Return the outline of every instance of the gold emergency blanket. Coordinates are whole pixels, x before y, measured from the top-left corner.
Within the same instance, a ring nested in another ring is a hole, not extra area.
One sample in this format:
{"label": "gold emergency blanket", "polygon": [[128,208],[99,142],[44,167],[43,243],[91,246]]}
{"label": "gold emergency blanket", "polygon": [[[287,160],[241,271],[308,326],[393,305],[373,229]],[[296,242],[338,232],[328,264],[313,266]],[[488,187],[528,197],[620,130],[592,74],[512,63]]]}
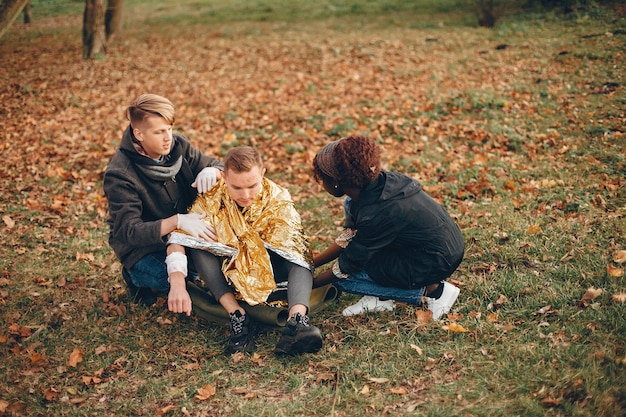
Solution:
{"label": "gold emergency blanket", "polygon": [[[229,258],[225,259],[221,270],[247,304],[254,305],[265,302],[276,286],[267,248],[288,260],[312,271],[313,267],[311,250],[304,235],[300,217],[295,208],[288,190],[263,177],[261,191],[250,206],[240,209],[230,196],[225,183],[221,181],[208,191],[199,195],[189,211],[197,214],[206,213],[205,221],[215,227],[218,238],[218,243],[234,250]],[[204,240],[177,232],[170,237],[170,242],[210,251],[219,256],[223,256],[225,252],[214,253]]]}

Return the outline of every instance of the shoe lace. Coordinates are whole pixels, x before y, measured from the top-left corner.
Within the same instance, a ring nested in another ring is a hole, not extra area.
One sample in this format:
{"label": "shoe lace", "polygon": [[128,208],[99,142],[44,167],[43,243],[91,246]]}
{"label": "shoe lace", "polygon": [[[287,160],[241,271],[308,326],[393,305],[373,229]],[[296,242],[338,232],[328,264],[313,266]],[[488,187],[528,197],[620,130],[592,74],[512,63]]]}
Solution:
{"label": "shoe lace", "polygon": [[231,327],[233,334],[237,335],[242,333],[243,331],[246,316],[241,314],[233,313],[231,316]]}
{"label": "shoe lace", "polygon": [[296,313],[296,315],[294,318],[296,323],[302,324],[304,326],[308,327],[309,325],[309,318],[307,315],[303,315],[300,313]]}

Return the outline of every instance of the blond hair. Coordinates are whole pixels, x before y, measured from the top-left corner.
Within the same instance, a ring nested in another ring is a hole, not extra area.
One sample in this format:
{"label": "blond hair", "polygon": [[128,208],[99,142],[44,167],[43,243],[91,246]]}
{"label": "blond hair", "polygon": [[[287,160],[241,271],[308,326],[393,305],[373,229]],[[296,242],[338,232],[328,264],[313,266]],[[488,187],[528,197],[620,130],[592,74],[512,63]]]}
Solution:
{"label": "blond hair", "polygon": [[260,154],[255,148],[248,146],[242,146],[238,147],[232,148],[227,152],[223,162],[224,166],[224,171],[232,170],[238,173],[250,171],[254,166],[256,166],[263,170],[263,163]]}
{"label": "blond hair", "polygon": [[170,100],[161,96],[154,94],[143,94],[134,101],[129,106],[126,111],[126,116],[130,122],[131,126],[135,127],[147,118],[156,116],[161,117],[173,126],[175,118],[175,110],[173,105]]}

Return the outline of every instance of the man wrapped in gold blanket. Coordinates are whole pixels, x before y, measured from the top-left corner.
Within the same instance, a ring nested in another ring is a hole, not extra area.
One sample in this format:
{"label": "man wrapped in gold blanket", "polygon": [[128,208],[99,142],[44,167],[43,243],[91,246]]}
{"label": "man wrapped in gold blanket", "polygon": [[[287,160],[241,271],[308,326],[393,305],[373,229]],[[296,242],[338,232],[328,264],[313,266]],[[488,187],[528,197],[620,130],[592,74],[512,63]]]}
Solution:
{"label": "man wrapped in gold blanket", "polygon": [[317,352],[322,346],[321,331],[316,327],[308,324],[308,314],[312,283],[312,257],[309,245],[303,233],[300,217],[295,208],[288,190],[264,177],[265,171],[260,155],[255,148],[244,146],[231,149],[224,159],[223,179],[208,191],[198,196],[190,211],[204,216],[203,220],[214,228],[217,242],[210,242],[189,234],[186,238],[170,239],[167,261],[169,274],[186,274],[186,258],[183,246],[190,247],[189,254],[198,273],[221,306],[229,313],[231,333],[228,348],[229,353],[250,352],[255,348],[254,338],[257,326],[237,301],[237,296],[252,305],[265,302],[278,283],[287,281],[287,299],[289,306],[289,318],[274,353],[292,355]]}

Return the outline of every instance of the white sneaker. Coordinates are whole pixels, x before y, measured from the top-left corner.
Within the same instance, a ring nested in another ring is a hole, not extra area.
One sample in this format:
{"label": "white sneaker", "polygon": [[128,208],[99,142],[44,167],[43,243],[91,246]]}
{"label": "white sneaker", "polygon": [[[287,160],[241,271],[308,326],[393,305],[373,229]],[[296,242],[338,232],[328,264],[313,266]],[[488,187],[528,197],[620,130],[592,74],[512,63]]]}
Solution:
{"label": "white sneaker", "polygon": [[374,312],[391,311],[395,309],[395,305],[393,300],[389,300],[381,301],[378,297],[370,296],[364,296],[356,303],[346,308],[342,312],[343,316],[351,316],[368,312]]}
{"label": "white sneaker", "polygon": [[443,283],[444,287],[441,296],[438,298],[424,297],[427,303],[428,308],[433,314],[433,320],[438,320],[443,314],[447,314],[456,300],[460,292],[459,288],[449,283],[444,281]]}

